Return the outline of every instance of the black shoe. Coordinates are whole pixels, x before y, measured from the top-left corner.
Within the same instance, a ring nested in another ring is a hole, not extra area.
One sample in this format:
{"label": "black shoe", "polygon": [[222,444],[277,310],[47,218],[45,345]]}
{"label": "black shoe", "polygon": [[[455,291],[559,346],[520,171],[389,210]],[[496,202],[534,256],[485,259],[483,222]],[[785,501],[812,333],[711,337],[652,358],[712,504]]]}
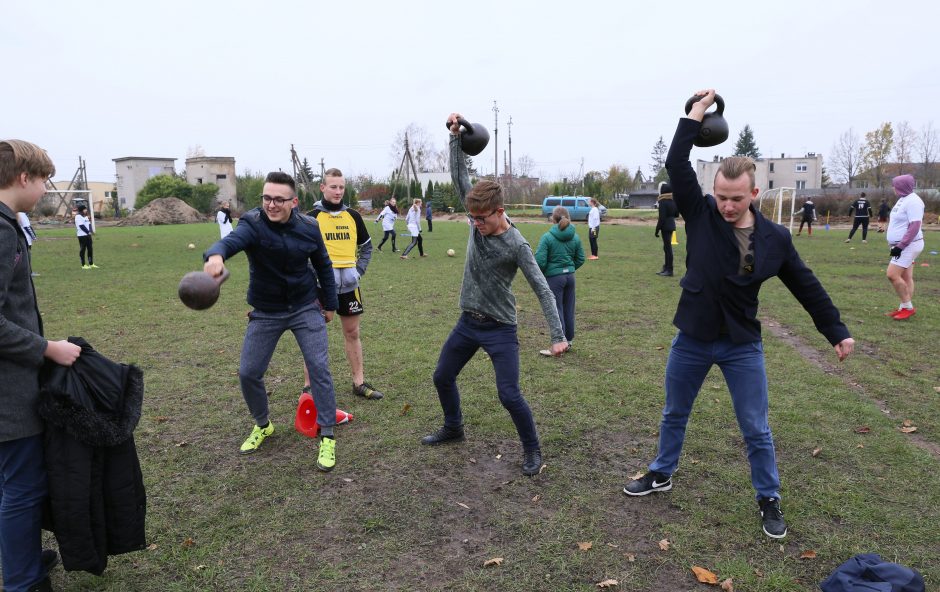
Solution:
{"label": "black shoe", "polygon": [[380,246],[375,247],[377,248],[377,250],[381,252],[382,251],[382,247]]}
{"label": "black shoe", "polygon": [[669,270],[664,270],[659,272],[655,275],[658,275],[664,277],[672,277],[673,275],[673,271]]}
{"label": "black shoe", "polygon": [[464,433],[463,426],[453,428],[445,425],[433,433],[422,438],[421,443],[427,445],[436,445],[451,442],[455,442],[464,441],[465,437]]}
{"label": "black shoe", "polygon": [[623,488],[623,492],[627,495],[632,496],[644,496],[654,492],[662,492],[671,490],[672,486],[671,480],[671,476],[659,472],[651,471],[638,479],[630,482]]}
{"label": "black shoe", "polygon": [[59,562],[59,555],[55,550],[49,549],[43,549],[41,555],[41,563],[46,573],[50,572]]}
{"label": "black shoe", "polygon": [[533,476],[539,474],[543,463],[540,449],[524,450],[524,460],[522,466],[522,473],[527,476]]}
{"label": "black shoe", "polygon": [[787,526],[784,520],[782,511],[780,508],[779,499],[773,497],[769,498],[760,498],[758,502],[762,519],[762,528],[764,533],[768,536],[775,539],[781,539],[785,537],[787,533]]}

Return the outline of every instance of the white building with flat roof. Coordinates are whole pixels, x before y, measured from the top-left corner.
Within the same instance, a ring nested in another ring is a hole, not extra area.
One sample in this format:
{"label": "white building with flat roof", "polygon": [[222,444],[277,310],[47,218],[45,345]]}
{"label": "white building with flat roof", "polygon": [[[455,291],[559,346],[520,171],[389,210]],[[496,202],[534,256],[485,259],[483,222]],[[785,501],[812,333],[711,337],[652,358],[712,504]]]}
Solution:
{"label": "white building with flat roof", "polygon": [[[823,161],[821,154],[811,152],[801,157],[789,157],[784,154],[779,158],[763,158],[755,159],[756,170],[755,175],[756,186],[762,190],[775,189],[783,187],[790,187],[800,190],[821,188]],[[711,161],[697,160],[695,167],[699,183],[705,193],[714,193],[714,179],[720,165],[722,158],[717,156]]]}
{"label": "white building with flat roof", "polygon": [[175,175],[175,158],[139,157],[123,157],[114,159],[116,170],[116,186],[121,207],[131,210],[135,210],[137,194],[151,177],[159,175]]}

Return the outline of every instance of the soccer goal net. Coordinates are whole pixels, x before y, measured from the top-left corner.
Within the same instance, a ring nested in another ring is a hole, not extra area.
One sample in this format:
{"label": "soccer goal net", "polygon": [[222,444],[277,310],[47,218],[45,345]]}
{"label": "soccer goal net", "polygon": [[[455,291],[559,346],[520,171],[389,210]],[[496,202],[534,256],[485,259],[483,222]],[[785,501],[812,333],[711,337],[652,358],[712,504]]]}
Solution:
{"label": "soccer goal net", "polygon": [[796,211],[795,207],[796,203],[796,189],[789,187],[782,187],[763,191],[759,194],[757,206],[759,211],[766,217],[779,224],[785,225],[792,232]]}

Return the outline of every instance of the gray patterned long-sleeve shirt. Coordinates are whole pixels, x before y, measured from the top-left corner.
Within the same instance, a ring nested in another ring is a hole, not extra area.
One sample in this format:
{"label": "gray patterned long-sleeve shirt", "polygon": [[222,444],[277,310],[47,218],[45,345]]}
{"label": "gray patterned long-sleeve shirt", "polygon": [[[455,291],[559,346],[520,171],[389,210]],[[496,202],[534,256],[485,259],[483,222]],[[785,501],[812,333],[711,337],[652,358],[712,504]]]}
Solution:
{"label": "gray patterned long-sleeve shirt", "polygon": [[[539,301],[544,315],[548,322],[552,343],[562,342],[565,338],[553,294],[536,262],[529,244],[515,226],[510,226],[508,230],[500,234],[484,236],[475,227],[471,227],[467,248],[467,254],[459,302],[460,310],[484,314],[500,322],[513,325],[517,323],[515,298],[511,286],[517,270],[521,270]],[[471,186],[464,156],[461,149],[459,136],[452,135],[450,142],[450,159],[452,180],[462,205],[466,206],[465,197]]]}

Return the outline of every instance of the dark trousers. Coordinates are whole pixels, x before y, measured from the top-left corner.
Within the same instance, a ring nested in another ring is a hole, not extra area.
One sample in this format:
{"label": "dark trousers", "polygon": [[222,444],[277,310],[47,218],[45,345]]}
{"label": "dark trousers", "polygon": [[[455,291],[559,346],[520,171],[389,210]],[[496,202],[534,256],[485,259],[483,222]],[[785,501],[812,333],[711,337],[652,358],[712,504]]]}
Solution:
{"label": "dark trousers", "polygon": [[575,297],[576,285],[574,273],[567,273],[546,278],[548,285],[555,297],[556,305],[566,339],[569,343],[573,341],[575,334]]}
{"label": "dark trousers", "polygon": [[673,234],[676,230],[661,230],[661,237],[663,242],[664,260],[663,271],[673,271],[674,259],[672,245],[671,243]]}
{"label": "dark trousers", "polygon": [[432,218],[428,217],[430,218],[426,218],[428,227],[428,232],[432,232]]}
{"label": "dark trousers", "polygon": [[851,239],[860,225],[862,226],[862,236],[863,240],[867,240],[867,234],[869,223],[869,217],[855,217],[854,219],[853,226],[848,237],[850,239]]}
{"label": "dark trousers", "polygon": [[808,228],[808,234],[811,235],[812,233],[812,220],[809,220],[805,218],[801,220],[798,232],[798,234],[801,233],[803,228],[804,224],[806,224]]}
{"label": "dark trousers", "polygon": [[460,397],[456,382],[456,378],[478,349],[482,348],[490,357],[495,371],[497,392],[500,402],[509,413],[521,440],[524,450],[534,450],[539,448],[539,441],[532,413],[519,387],[519,346],[516,326],[492,321],[477,321],[464,312],[443,345],[433,378],[444,414],[444,425],[455,428],[463,425]]}
{"label": "dark trousers", "polygon": [[91,235],[87,235],[83,236],[79,236],[78,238],[80,245],[80,257],[83,267],[86,263],[86,250],[88,259],[87,260],[89,265],[93,265],[93,241]]}
{"label": "dark trousers", "polygon": [[47,479],[44,464],[43,435],[39,435],[7,441],[0,443],[0,560],[2,564],[4,591],[17,592],[26,590],[46,577],[41,561],[41,532],[43,503],[47,493]]}
{"label": "dark trousers", "polygon": [[396,234],[395,230],[386,230],[383,237],[382,241],[379,243],[378,247],[379,251],[380,249],[391,236],[391,241],[393,253],[396,249]]}
{"label": "dark trousers", "polygon": [[422,256],[424,255],[423,248],[423,240],[419,231],[418,236],[413,236],[411,244],[406,248],[402,254],[402,256],[407,256],[410,251],[417,245],[419,250],[419,254]]}
{"label": "dark trousers", "polygon": [[598,245],[597,240],[599,232],[599,227],[593,229],[589,229],[589,236],[590,248],[592,256],[598,256]]}

